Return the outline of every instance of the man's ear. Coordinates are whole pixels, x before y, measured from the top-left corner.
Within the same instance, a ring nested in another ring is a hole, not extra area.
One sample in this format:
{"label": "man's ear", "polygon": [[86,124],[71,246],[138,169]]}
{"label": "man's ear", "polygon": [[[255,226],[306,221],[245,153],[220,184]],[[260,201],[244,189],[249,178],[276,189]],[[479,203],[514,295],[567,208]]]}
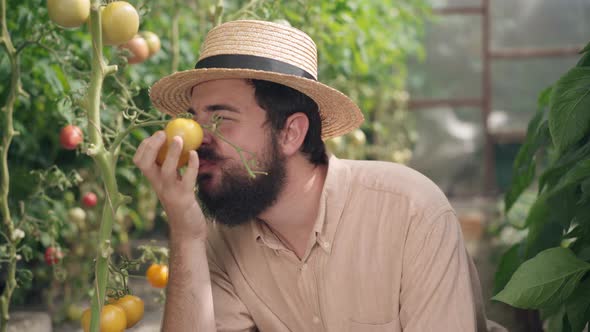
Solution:
{"label": "man's ear", "polygon": [[300,148],[303,143],[309,128],[309,120],[307,116],[303,113],[295,113],[287,118],[285,125],[281,133],[280,138],[280,142],[281,148],[284,154],[288,156],[295,154]]}

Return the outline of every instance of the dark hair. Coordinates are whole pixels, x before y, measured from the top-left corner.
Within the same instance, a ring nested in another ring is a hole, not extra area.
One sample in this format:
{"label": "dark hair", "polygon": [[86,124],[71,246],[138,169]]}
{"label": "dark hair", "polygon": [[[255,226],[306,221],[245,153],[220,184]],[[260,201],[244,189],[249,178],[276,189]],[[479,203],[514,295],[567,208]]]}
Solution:
{"label": "dark hair", "polygon": [[302,145],[300,151],[306,155],[311,163],[315,165],[327,164],[328,159],[324,143],[321,138],[321,120],[318,109],[318,105],[308,96],[292,88],[276,83],[268,81],[252,79],[248,81],[255,87],[255,98],[259,106],[267,111],[267,119],[271,125],[271,129],[276,133],[284,128],[287,118],[291,115],[298,112],[303,113],[307,116],[309,123],[309,127]]}

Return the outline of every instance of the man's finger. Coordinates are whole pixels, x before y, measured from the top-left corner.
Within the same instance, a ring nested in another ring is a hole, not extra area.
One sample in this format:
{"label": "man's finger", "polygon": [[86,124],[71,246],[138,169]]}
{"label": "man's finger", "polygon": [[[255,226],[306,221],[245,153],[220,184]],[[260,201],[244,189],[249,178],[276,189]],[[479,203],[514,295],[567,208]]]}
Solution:
{"label": "man's finger", "polygon": [[177,178],[177,170],[178,160],[180,156],[182,149],[183,142],[181,137],[175,136],[172,141],[168,148],[167,154],[163,164],[161,174],[165,181],[170,181]]}
{"label": "man's finger", "polygon": [[195,186],[198,173],[199,169],[199,160],[198,155],[196,151],[193,150],[189,152],[189,158],[188,165],[186,169],[182,179],[183,187],[188,190],[192,190]]}

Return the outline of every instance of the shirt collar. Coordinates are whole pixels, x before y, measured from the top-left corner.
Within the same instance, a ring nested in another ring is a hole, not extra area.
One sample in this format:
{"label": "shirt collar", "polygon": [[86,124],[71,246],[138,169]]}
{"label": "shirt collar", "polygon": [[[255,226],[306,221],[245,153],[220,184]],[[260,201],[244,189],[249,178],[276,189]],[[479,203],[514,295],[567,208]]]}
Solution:
{"label": "shirt collar", "polygon": [[[329,159],[327,174],[320,198],[320,204],[318,214],[313,229],[316,241],[325,252],[330,253],[333,245],[335,234],[341,219],[343,211],[349,196],[351,188],[351,173],[349,168],[343,161],[332,155]],[[262,221],[254,220],[251,224],[252,234],[256,243],[263,244],[274,250],[286,250],[282,243]]]}

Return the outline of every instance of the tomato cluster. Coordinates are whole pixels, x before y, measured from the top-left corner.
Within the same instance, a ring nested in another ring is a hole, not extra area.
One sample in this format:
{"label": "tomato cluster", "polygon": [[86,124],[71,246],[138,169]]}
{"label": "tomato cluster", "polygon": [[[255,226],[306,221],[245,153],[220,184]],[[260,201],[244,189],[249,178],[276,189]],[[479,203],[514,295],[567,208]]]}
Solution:
{"label": "tomato cluster", "polygon": [[63,258],[63,254],[60,248],[58,247],[48,247],[45,252],[44,257],[46,264],[50,266],[53,265],[57,264]]}
{"label": "tomato cluster", "polygon": [[[105,6],[101,7],[101,25],[103,44],[108,45],[118,46],[122,49],[126,49],[131,53],[128,57],[128,63],[132,64],[141,63],[159,51],[161,44],[159,37],[155,33],[148,31],[144,31],[138,34],[139,30],[139,15],[136,9],[132,5],[125,1],[114,1],[109,3]],[[48,0],[47,3],[49,16],[52,21],[58,25],[65,28],[74,28],[79,27],[87,21],[90,15],[90,0]]]}
{"label": "tomato cluster", "polygon": [[[143,317],[144,313],[144,302],[139,297],[128,294],[118,299],[109,299],[109,303],[104,306],[101,312],[100,319],[100,332],[121,332],[136,325]],[[81,322],[82,328],[87,332],[90,330],[91,311],[90,307],[82,313]]]}

